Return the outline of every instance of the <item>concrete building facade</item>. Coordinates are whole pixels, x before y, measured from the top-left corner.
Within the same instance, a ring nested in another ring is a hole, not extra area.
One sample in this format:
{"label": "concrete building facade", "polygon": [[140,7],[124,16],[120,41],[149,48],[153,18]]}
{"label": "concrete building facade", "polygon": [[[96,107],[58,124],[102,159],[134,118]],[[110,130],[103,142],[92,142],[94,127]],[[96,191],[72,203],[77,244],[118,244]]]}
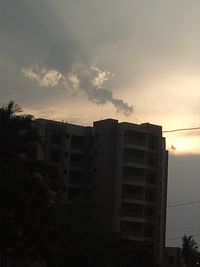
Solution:
{"label": "concrete building facade", "polygon": [[167,188],[167,177],[168,155],[165,146],[165,140],[162,136],[162,127],[147,123],[142,124],[120,123],[116,120],[112,119],[108,119],[94,122],[93,127],[87,127],[61,122],[39,119],[38,122],[41,136],[44,136],[44,148],[38,152],[39,158],[43,159],[59,166],[61,175],[62,193],[64,199],[70,201],[85,199],[93,201],[99,219],[104,223],[112,225],[113,230],[120,233],[125,237],[133,240],[137,242],[142,242],[153,249],[155,258],[160,262],[163,255],[165,240],[166,204]]}

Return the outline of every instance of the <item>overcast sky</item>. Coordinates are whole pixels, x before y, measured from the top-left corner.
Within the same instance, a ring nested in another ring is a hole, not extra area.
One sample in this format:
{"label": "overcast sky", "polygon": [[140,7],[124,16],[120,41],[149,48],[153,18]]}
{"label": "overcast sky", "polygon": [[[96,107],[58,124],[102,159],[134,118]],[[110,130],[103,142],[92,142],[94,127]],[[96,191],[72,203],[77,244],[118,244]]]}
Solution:
{"label": "overcast sky", "polygon": [[[194,127],[200,126],[200,4],[199,0],[62,0],[0,0],[0,103],[6,103],[12,98],[26,110],[36,116],[66,121],[78,124],[91,125],[93,121],[109,117],[116,118],[120,121],[128,121],[136,123],[148,122],[162,125],[165,130],[177,128]],[[200,178],[200,131],[192,131],[167,134],[167,145],[170,150],[169,173],[169,202],[177,202],[195,200],[199,198],[200,186],[198,182]],[[168,224],[179,223],[178,219],[170,209],[168,220]],[[181,223],[179,231],[169,232],[170,237],[179,236],[183,234]],[[191,221],[198,219],[198,229],[200,233],[200,216],[196,213],[192,215]],[[190,207],[190,212],[194,211],[195,207]],[[198,191],[193,195],[193,189]],[[177,149],[171,150],[172,145]],[[187,192],[189,184],[191,189]]]}

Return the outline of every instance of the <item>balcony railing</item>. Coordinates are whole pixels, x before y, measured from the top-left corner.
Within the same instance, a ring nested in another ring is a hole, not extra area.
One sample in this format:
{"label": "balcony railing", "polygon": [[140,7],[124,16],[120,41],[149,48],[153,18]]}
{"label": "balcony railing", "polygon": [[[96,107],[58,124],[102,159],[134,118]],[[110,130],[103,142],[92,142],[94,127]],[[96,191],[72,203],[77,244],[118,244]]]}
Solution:
{"label": "balcony railing", "polygon": [[130,230],[122,229],[122,233],[126,235],[138,238],[140,238],[144,237],[143,234],[143,232],[142,231],[138,231]]}
{"label": "balcony railing", "polygon": [[135,212],[131,210],[130,211],[126,210],[123,211],[123,209],[121,215],[123,217],[131,217],[140,218],[144,218],[144,214],[141,212]]}
{"label": "balcony railing", "polygon": [[144,200],[144,195],[140,194],[128,193],[123,193],[122,196],[123,198],[137,200]]}
{"label": "balcony railing", "polygon": [[125,140],[125,144],[128,145],[132,145],[145,146],[145,140],[141,139],[138,139],[134,138],[136,139],[132,138],[126,138]]}
{"label": "balcony railing", "polygon": [[123,175],[123,179],[124,181],[137,182],[145,182],[145,178],[143,176],[139,176],[133,175],[125,174]]}
{"label": "balcony railing", "polygon": [[144,158],[134,157],[125,157],[124,160],[125,163],[131,163],[144,164]]}

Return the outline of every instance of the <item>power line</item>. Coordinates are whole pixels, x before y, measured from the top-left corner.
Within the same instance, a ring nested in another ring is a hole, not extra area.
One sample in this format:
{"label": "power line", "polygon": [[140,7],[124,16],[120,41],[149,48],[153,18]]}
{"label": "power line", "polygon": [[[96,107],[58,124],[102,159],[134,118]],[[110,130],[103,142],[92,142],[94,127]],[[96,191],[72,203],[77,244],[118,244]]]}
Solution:
{"label": "power line", "polygon": [[[192,230],[191,228],[187,228],[183,227],[179,226],[181,227],[173,228],[167,228],[167,232],[183,232],[196,233],[200,233],[199,229],[197,230]],[[180,229],[181,228],[183,229]]]}
{"label": "power line", "polygon": [[167,208],[170,208],[182,206],[190,205],[198,203],[200,203],[200,200],[196,200],[198,201],[191,201],[178,204],[170,205],[167,206]]}
{"label": "power line", "polygon": [[[175,240],[182,239],[184,237],[182,236],[178,236],[180,237],[167,238],[165,239],[168,240]],[[200,233],[196,233],[198,234],[192,234],[192,238],[194,236],[200,236]]]}
{"label": "power line", "polygon": [[163,133],[168,133],[182,131],[198,130],[200,129],[200,127],[192,127],[188,128],[183,128],[168,130],[164,130]]}
{"label": "power line", "polygon": [[[200,126],[196,127],[192,127],[184,128],[178,128],[170,130],[164,130],[161,132],[165,133],[169,133],[183,131],[189,131],[196,130],[200,130]],[[96,135],[103,136],[126,136],[123,134],[98,134]]]}
{"label": "power line", "polygon": [[[198,127],[183,128],[179,128],[170,130],[164,130],[161,132],[165,133],[169,133],[183,131],[189,131],[196,130],[200,130],[200,126]],[[125,136],[127,135],[123,134],[97,134],[99,133],[95,134],[94,136],[98,137],[99,136],[104,137],[108,136],[107,137],[111,136],[110,137]],[[49,137],[45,135],[46,136],[40,136],[43,137]]]}

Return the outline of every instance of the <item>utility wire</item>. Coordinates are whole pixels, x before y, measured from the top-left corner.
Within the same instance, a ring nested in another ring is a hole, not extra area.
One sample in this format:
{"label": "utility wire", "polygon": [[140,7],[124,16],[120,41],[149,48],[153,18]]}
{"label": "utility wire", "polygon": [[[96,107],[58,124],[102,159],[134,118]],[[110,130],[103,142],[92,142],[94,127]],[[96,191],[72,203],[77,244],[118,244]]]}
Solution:
{"label": "utility wire", "polygon": [[170,208],[182,206],[190,205],[198,203],[200,203],[200,200],[196,200],[198,201],[191,201],[178,204],[170,205],[167,206],[167,208]]}
{"label": "utility wire", "polygon": [[198,130],[200,129],[200,127],[191,127],[189,128],[184,128],[176,129],[168,130],[164,130],[163,133],[168,133],[182,131]]}
{"label": "utility wire", "polygon": [[[182,236],[178,236],[180,237],[167,238],[165,239],[168,240],[175,240],[182,239],[184,237]],[[192,234],[192,238],[194,236],[200,236],[200,233],[196,234]]]}
{"label": "utility wire", "polygon": [[[200,126],[198,127],[183,128],[179,128],[170,130],[164,130],[161,132],[166,133],[170,133],[174,132],[187,131],[200,130]],[[126,136],[123,134],[96,134],[99,136]]]}
{"label": "utility wire", "polygon": [[[161,132],[165,133],[169,133],[183,131],[189,131],[196,130],[200,130],[200,126],[198,127],[183,128],[179,128],[170,130],[165,130]],[[103,137],[108,136],[112,136],[110,137],[119,136],[127,136],[124,134],[96,134],[96,136],[105,136]],[[48,137],[48,135],[42,135],[44,136],[40,136],[43,137]]]}

